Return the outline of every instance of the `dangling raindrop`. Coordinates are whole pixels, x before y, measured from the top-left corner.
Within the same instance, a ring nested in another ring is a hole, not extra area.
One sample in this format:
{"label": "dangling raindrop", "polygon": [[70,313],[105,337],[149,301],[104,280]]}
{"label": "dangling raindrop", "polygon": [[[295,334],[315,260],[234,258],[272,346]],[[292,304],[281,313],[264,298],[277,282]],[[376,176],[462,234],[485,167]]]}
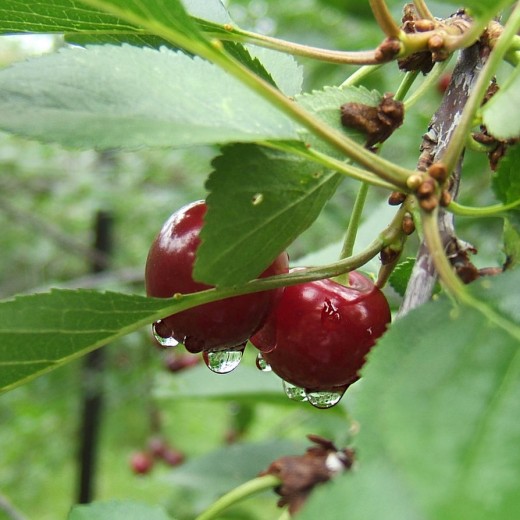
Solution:
{"label": "dangling raindrop", "polygon": [[270,372],[272,369],[270,365],[265,359],[262,355],[262,353],[258,353],[256,360],[256,365],[259,370],[265,372]]}
{"label": "dangling raindrop", "polygon": [[307,397],[306,393],[304,389],[287,382],[288,381],[283,381],[283,388],[286,394],[289,399],[296,401],[302,402],[307,401]]}
{"label": "dangling raindrop", "polygon": [[225,374],[230,372],[238,366],[242,358],[244,348],[239,349],[229,350],[221,350],[203,351],[203,358],[206,365],[210,370],[218,374]]}
{"label": "dangling raindrop", "polygon": [[310,391],[306,392],[306,395],[310,404],[315,407],[321,409],[325,409],[330,408],[338,403],[341,399],[346,389],[342,388],[341,389],[328,391]]}
{"label": "dangling raindrop", "polygon": [[179,343],[173,336],[173,331],[167,329],[161,321],[160,319],[152,325],[152,331],[155,338],[161,347],[168,348],[177,346]]}

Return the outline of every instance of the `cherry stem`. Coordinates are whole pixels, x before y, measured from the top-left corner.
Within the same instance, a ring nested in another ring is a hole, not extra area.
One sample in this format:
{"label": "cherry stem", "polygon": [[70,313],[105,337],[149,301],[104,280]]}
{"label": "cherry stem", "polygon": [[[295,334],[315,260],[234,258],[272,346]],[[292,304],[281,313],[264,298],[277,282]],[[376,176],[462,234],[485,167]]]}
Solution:
{"label": "cherry stem", "polygon": [[377,63],[375,50],[361,51],[341,51],[325,49],[296,43],[285,40],[248,31],[235,27],[231,27],[225,26],[229,34],[229,40],[236,41],[243,43],[251,43],[263,47],[303,57],[339,64],[368,65]]}
{"label": "cherry stem", "polygon": [[385,181],[381,179],[376,175],[364,169],[354,166],[347,161],[342,161],[332,157],[315,149],[298,146],[299,142],[296,142],[296,147],[289,142],[279,141],[266,141],[258,143],[267,147],[294,154],[322,165],[341,174],[359,181],[391,190],[402,189],[396,185]]}
{"label": "cherry stem", "polygon": [[382,67],[382,64],[375,65],[366,65],[357,69],[354,73],[349,76],[340,86],[340,88],[345,88],[356,85],[358,83],[374,72],[378,70]]}
{"label": "cherry stem", "polygon": [[389,225],[382,231],[378,237],[361,252],[348,258],[323,266],[299,269],[290,273],[257,279],[238,286],[208,289],[200,292],[185,294],[175,294],[172,298],[163,299],[164,307],[147,317],[142,324],[146,324],[161,319],[166,316],[192,308],[197,306],[235,296],[279,288],[327,278],[333,278],[358,268],[364,265],[378,254],[386,246],[393,243],[400,235],[404,209],[400,208]]}
{"label": "cherry stem", "polygon": [[[359,188],[353,207],[339,259],[344,259],[352,256],[354,246],[361,220],[363,210],[369,189],[369,185],[363,182]],[[335,278],[337,282],[345,286],[349,285],[349,273],[347,272]]]}
{"label": "cherry stem", "polygon": [[420,16],[424,19],[426,19],[433,20],[434,18],[433,14],[430,11],[425,1],[423,0],[413,0],[413,3],[419,15]]}
{"label": "cherry stem", "polygon": [[460,216],[469,217],[504,217],[504,213],[520,205],[520,199],[518,199],[513,202],[506,204],[498,204],[482,207],[477,207],[465,206],[453,201],[448,205],[448,210],[449,210],[456,215]]}
{"label": "cherry stem", "polygon": [[403,101],[406,95],[418,76],[419,71],[408,71],[405,75],[398,88],[394,96],[395,100]]}
{"label": "cherry stem", "polygon": [[211,520],[217,518],[219,514],[240,501],[250,496],[275,487],[281,484],[281,482],[279,478],[272,475],[266,475],[251,480],[235,488],[221,497],[195,519],[196,520]]}
{"label": "cherry stem", "polygon": [[368,184],[362,183],[358,191],[353,207],[352,212],[347,229],[342,249],[340,255],[340,259],[344,259],[349,257],[352,255],[357,234],[361,220],[363,210],[369,189]]}
{"label": "cherry stem", "polygon": [[285,509],[281,515],[278,520],[291,520],[292,517],[288,509],[289,508]]}
{"label": "cherry stem", "polygon": [[405,111],[409,109],[422,97],[424,93],[432,87],[432,85],[436,84],[449,63],[451,58],[451,54],[450,57],[446,60],[444,62],[436,63],[433,69],[426,78],[419,86],[404,102],[405,106]]}
{"label": "cherry stem", "polygon": [[392,16],[384,0],[369,0],[370,6],[376,20],[378,24],[388,38],[397,38],[401,35],[401,30],[399,26],[395,21]]}

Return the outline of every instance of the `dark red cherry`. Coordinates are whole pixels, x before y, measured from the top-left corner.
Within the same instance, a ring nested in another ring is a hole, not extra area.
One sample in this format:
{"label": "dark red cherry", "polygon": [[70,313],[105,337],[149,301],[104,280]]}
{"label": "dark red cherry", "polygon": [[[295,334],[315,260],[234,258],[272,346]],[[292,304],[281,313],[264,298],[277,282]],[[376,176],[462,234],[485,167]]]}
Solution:
{"label": "dark red cherry", "polygon": [[343,390],[359,378],[359,370],[364,364],[366,355],[385,330],[391,318],[389,306],[384,295],[368,278],[357,272],[351,272],[349,278],[351,284],[347,287],[328,279],[287,287],[276,309],[270,316],[263,328],[250,341],[262,351],[262,356],[276,374],[287,382],[311,392]]}
{"label": "dark red cherry", "polygon": [[[190,352],[225,350],[240,348],[263,324],[269,313],[282,294],[282,288],[234,297],[206,304],[169,316],[156,324],[155,331],[158,336],[183,343]],[[196,252],[200,242],[199,235],[207,208],[204,201],[197,201],[182,208],[169,218],[152,244],[146,264],[145,278],[147,295],[155,297],[168,298],[177,293],[193,293],[212,287],[195,281],[192,276]],[[285,252],[280,254],[260,276],[265,277],[288,272],[288,256]]]}

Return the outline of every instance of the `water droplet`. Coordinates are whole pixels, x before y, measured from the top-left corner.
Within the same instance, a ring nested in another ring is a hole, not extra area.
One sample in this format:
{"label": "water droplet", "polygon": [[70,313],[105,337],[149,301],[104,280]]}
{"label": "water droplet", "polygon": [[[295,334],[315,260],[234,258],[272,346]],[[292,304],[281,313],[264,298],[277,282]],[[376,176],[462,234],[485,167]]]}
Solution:
{"label": "water droplet", "polygon": [[262,203],[264,199],[264,195],[261,193],[256,193],[252,198],[252,203],[254,206],[258,205]]}
{"label": "water droplet", "polygon": [[177,346],[179,343],[173,336],[173,331],[164,325],[164,324],[160,319],[152,325],[152,331],[155,338],[161,347],[168,348]]}
{"label": "water droplet", "polygon": [[256,360],[256,365],[258,369],[264,372],[270,372],[272,369],[268,362],[266,361],[262,355],[262,353],[258,353]]}
{"label": "water droplet", "polygon": [[305,390],[302,388],[287,382],[288,381],[283,381],[283,387],[286,394],[289,399],[296,401],[302,402],[307,401],[307,396]]}
{"label": "water droplet", "polygon": [[218,374],[223,374],[228,373],[235,369],[239,364],[242,358],[244,348],[238,348],[240,349],[226,350],[203,351],[203,358],[206,365],[210,370]]}
{"label": "water droplet", "polygon": [[306,392],[307,397],[310,404],[317,408],[322,409],[326,409],[331,407],[337,404],[341,399],[346,389],[342,388],[338,390],[324,391],[310,391]]}

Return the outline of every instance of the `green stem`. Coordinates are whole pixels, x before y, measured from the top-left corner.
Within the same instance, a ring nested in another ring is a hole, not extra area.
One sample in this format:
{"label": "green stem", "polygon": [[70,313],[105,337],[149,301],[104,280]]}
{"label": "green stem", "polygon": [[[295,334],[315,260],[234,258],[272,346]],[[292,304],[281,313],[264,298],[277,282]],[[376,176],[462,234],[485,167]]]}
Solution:
{"label": "green stem", "polygon": [[465,206],[453,201],[449,204],[447,209],[456,215],[460,216],[471,217],[503,217],[504,213],[519,206],[520,204],[520,199],[519,199],[511,203],[505,204],[497,204],[484,207],[477,207]]}
{"label": "green stem", "polygon": [[225,495],[221,497],[194,520],[209,520],[216,519],[220,513],[240,501],[248,497],[271,488],[275,487],[281,483],[280,479],[272,475],[266,475],[251,480],[235,488]]}
{"label": "green stem", "polygon": [[280,516],[278,520],[291,520],[292,517],[288,509],[288,508],[283,511],[283,512]]}
{"label": "green stem", "polygon": [[[353,206],[341,252],[340,255],[340,260],[351,257],[353,253],[354,246],[361,220],[363,210],[369,189],[369,185],[365,183],[362,183],[359,189]],[[347,286],[349,285],[349,273],[347,272],[335,278],[336,281],[341,284]]]}
{"label": "green stem", "polygon": [[357,234],[369,188],[368,184],[362,183],[359,189],[353,206],[351,215],[347,229],[341,253],[340,254],[340,259],[344,259],[349,257],[352,255]]}
{"label": "green stem", "polygon": [[315,149],[310,149],[303,146],[298,141],[294,145],[289,142],[279,141],[266,141],[259,143],[264,146],[297,155],[333,170],[350,178],[376,186],[388,189],[393,191],[401,188],[393,184],[386,182],[370,172],[352,165],[348,162],[339,160],[332,157]]}
{"label": "green stem", "polygon": [[413,2],[418,14],[424,19],[434,20],[434,17],[430,11],[425,1],[423,0],[413,0]]}
{"label": "green stem", "polygon": [[287,97],[277,89],[260,78],[247,68],[223,52],[213,56],[205,56],[226,70],[288,116],[302,125],[315,135],[319,137],[353,160],[374,173],[384,180],[406,189],[406,181],[414,172],[374,155],[363,146],[339,131],[327,125],[292,100]]}
{"label": "green stem", "polygon": [[450,61],[451,55],[446,61],[436,64],[433,69],[426,78],[419,86],[404,102],[405,106],[405,110],[410,109],[423,95],[427,91],[434,85],[436,84],[440,77],[447,67]]}
{"label": "green stem", "polygon": [[388,38],[397,38],[401,35],[401,30],[399,26],[395,21],[392,16],[384,0],[369,0],[370,6],[374,16],[378,24]]}
{"label": "green stem", "polygon": [[474,298],[456,274],[444,252],[437,221],[437,210],[430,213],[422,211],[421,214],[425,240],[436,270],[444,285],[448,291],[455,299],[464,304],[475,309],[488,319],[491,323],[504,330],[520,341],[520,327],[513,325],[511,321],[504,317],[491,306],[484,301]]}
{"label": "green stem", "polygon": [[481,105],[490,82],[503,58],[509,48],[511,40],[520,29],[520,4],[517,4],[504,28],[502,35],[499,38],[487,61],[479,75],[472,93],[469,97],[462,112],[460,120],[441,159],[450,173],[453,170],[459,158],[466,143],[466,137],[469,133],[474,121],[475,115]]}
{"label": "green stem", "polygon": [[416,79],[418,77],[419,71],[408,71],[405,75],[398,88],[393,99],[402,101],[406,95]]}
{"label": "green stem", "polygon": [[452,296],[458,300],[463,301],[467,301],[467,293],[466,288],[455,272],[445,253],[438,225],[438,209],[430,212],[421,211],[421,219],[424,238],[428,248],[429,253],[438,274],[444,285]]}
{"label": "green stem", "polygon": [[186,310],[197,306],[231,297],[284,287],[326,278],[334,278],[344,273],[358,269],[380,253],[383,248],[394,242],[401,232],[402,210],[400,210],[389,225],[380,233],[378,237],[361,252],[350,257],[333,263],[317,267],[312,267],[296,270],[290,273],[257,279],[238,286],[219,288],[214,288],[190,294],[176,294],[172,298],[162,300],[165,306],[143,320],[143,324],[161,319],[168,315]]}
{"label": "green stem", "polygon": [[263,35],[235,27],[230,27],[228,31],[230,40],[244,43],[248,43],[298,56],[339,64],[368,65],[377,63],[374,50],[368,51],[339,51],[313,47],[284,40],[269,36]]}
{"label": "green stem", "polygon": [[346,88],[355,85],[368,76],[382,67],[382,64],[375,65],[366,65],[357,69],[354,73],[349,76],[340,86],[340,88]]}

